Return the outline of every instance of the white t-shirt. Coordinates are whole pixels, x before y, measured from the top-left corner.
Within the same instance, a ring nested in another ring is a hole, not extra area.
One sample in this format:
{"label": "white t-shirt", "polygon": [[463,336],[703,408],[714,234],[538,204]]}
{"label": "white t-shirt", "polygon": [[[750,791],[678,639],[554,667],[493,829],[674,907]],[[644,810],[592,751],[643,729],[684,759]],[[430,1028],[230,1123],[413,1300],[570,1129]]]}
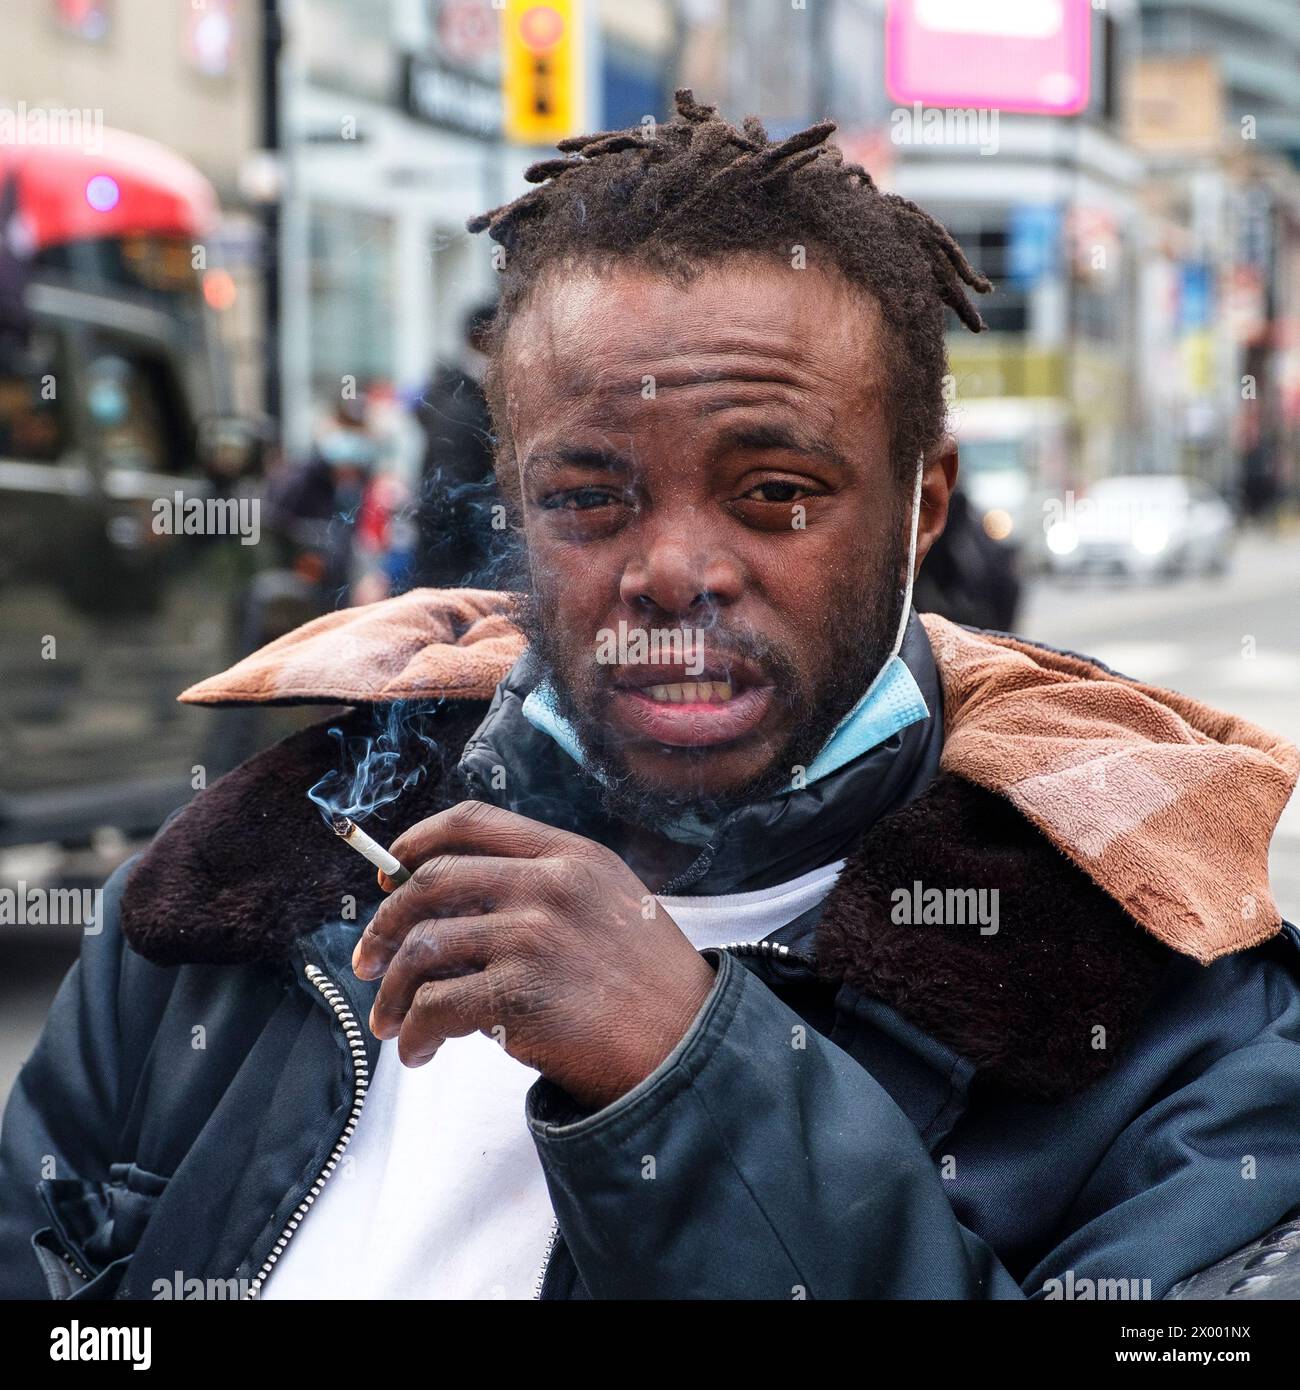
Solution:
{"label": "white t-shirt", "polygon": [[[538,1072],[515,1060],[489,1036],[479,1033],[446,1042],[431,1062],[414,1070],[401,1065],[394,1040],[384,1042],[354,1136],[335,1171],[282,1254],[261,1293],[269,1299],[526,1299],[534,1296],[554,1218],[540,1162],[524,1118],[524,1099]],[[759,892],[711,897],[659,897],[660,902],[696,949],[762,939],[825,899],[843,866],[841,861]]]}

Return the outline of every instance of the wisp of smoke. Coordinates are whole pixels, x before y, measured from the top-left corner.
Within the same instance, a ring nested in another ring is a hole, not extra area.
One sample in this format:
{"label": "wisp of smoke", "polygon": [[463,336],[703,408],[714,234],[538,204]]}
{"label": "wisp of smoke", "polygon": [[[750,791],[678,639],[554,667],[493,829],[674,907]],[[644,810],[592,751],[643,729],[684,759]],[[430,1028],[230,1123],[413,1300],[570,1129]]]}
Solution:
{"label": "wisp of smoke", "polygon": [[[422,779],[439,747],[436,740],[424,729],[425,706],[411,708],[411,702],[397,701],[386,707],[375,707],[376,733],[371,736],[345,736],[341,729],[333,726],[327,731],[339,746],[339,766],[329,771],[310,788],[307,794],[328,824],[338,816],[360,821],[389,805]],[[418,761],[411,765],[411,750],[415,750]],[[420,747],[429,755],[419,759]]]}

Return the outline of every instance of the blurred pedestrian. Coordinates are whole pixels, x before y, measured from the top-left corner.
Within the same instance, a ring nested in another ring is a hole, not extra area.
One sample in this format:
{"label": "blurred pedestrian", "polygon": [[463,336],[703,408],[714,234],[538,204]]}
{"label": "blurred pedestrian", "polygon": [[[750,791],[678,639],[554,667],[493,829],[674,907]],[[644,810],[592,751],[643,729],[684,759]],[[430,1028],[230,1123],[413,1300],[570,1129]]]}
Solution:
{"label": "blurred pedestrian", "polygon": [[304,552],[316,555],[320,584],[335,606],[345,602],[356,575],[355,528],[378,458],[378,445],[370,430],[365,403],[360,400],[344,400],[338,405],[308,458],[290,467],[268,487],[268,528],[287,552],[286,559],[292,563]]}
{"label": "blurred pedestrian", "polygon": [[933,545],[915,583],[915,606],[919,612],[934,612],[962,625],[1003,632],[1014,629],[1021,595],[1021,583],[1015,551],[988,536],[960,486],[950,496],[947,525]]}
{"label": "blurred pedestrian", "polygon": [[497,309],[491,301],[476,304],[464,317],[461,352],[456,362],[439,365],[415,412],[426,437],[419,496],[415,512],[414,560],[406,580],[407,587],[456,585],[486,581],[492,553],[492,504],[499,499],[493,474],[493,447],[488,408],[482,384],[487,362],[487,338]]}

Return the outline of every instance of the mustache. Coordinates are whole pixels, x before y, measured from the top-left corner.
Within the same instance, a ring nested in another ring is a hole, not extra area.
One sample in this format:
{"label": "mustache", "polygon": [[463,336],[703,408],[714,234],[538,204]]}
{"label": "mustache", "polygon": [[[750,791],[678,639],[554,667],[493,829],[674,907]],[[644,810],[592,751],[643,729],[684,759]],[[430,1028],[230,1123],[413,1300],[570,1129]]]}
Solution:
{"label": "mustache", "polygon": [[[707,653],[709,662],[748,667],[762,674],[774,688],[777,698],[792,698],[802,685],[800,664],[783,644],[755,632],[726,626],[714,611],[704,621],[694,624],[665,622],[660,624],[632,623],[623,618],[623,641],[630,646],[636,636],[645,638],[647,650],[653,650],[652,636],[679,635]],[[606,623],[589,641],[578,644],[563,639],[560,627],[551,620],[535,590],[519,590],[510,615],[536,654],[551,668],[561,667],[567,679],[594,695],[607,693],[616,679],[627,671],[618,664],[604,663],[599,660],[600,634],[618,630],[619,622]]]}

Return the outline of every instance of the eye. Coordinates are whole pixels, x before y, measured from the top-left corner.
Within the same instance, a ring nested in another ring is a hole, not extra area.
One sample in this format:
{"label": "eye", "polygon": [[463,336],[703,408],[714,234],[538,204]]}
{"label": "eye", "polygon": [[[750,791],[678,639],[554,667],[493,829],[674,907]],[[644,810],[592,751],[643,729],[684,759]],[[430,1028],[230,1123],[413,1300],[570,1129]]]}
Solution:
{"label": "eye", "polygon": [[728,507],[738,519],[752,529],[777,532],[804,528],[807,523],[807,511],[817,505],[817,500],[828,496],[831,490],[813,479],[802,477],[769,477],[753,484],[734,497]]}
{"label": "eye", "polygon": [[545,510],[587,511],[614,504],[619,500],[618,495],[608,490],[588,487],[552,494],[540,499],[539,505]]}
{"label": "eye", "polygon": [[772,480],[757,485],[742,495],[743,499],[772,503],[790,503],[796,501],[801,495],[809,495],[810,489],[798,483],[788,480]]}
{"label": "eye", "polygon": [[812,479],[801,477],[770,477],[752,485],[737,497],[736,502],[781,505],[787,506],[803,499],[825,496],[827,489]]}

